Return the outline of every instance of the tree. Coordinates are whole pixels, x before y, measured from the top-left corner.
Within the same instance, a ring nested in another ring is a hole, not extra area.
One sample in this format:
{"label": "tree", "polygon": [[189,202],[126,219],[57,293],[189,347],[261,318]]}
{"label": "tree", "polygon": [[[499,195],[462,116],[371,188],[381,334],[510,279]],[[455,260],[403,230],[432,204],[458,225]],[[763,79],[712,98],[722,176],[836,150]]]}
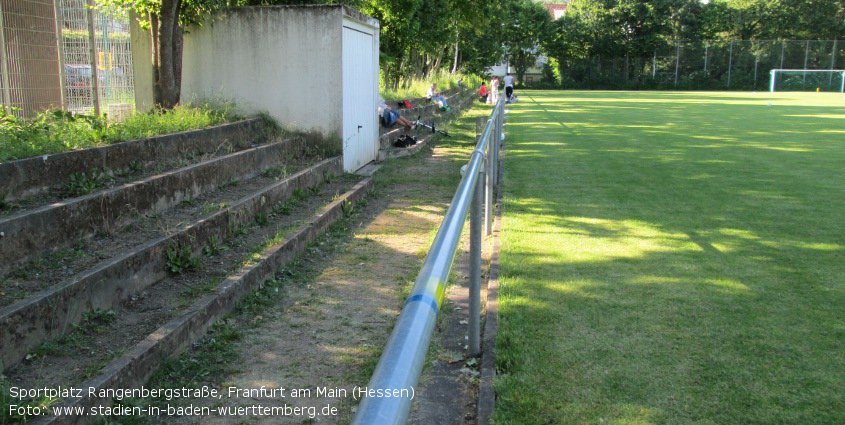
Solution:
{"label": "tree", "polygon": [[[477,40],[481,43],[488,43],[496,40],[495,33],[491,29],[499,27],[500,20],[494,19],[500,10],[501,1],[473,0],[451,0],[451,7],[455,8],[454,41],[455,48],[453,59],[452,73],[456,72],[461,68],[462,62],[461,57],[462,45],[466,47],[467,43],[462,43],[462,39],[485,34],[484,38]],[[475,45],[468,48],[479,51],[491,51],[490,46],[480,46],[474,49]],[[495,63],[495,59],[490,63]]]}
{"label": "tree", "polygon": [[812,1],[808,0],[714,0],[708,6],[708,25],[719,27],[725,37],[747,40],[762,39],[839,39],[845,31],[845,0]]}
{"label": "tree", "polygon": [[155,86],[155,101],[162,108],[171,108],[177,104],[180,97],[181,75],[181,57],[184,26],[201,23],[203,18],[226,6],[236,4],[237,0],[96,0],[100,8],[117,8],[135,12],[142,27],[150,30],[153,35]]}
{"label": "tree", "polygon": [[417,29],[418,22],[411,18],[418,11],[422,4],[422,0],[367,0],[362,6],[362,12],[380,21],[380,60],[381,70],[386,87],[398,88],[402,75],[401,69],[406,53],[413,41],[413,35]]}
{"label": "tree", "polygon": [[508,14],[505,18],[504,26],[506,53],[508,60],[516,69],[517,81],[523,82],[526,70],[536,63],[542,38],[549,36],[552,30],[551,18],[547,10],[541,5],[528,0],[513,0],[509,5]]}

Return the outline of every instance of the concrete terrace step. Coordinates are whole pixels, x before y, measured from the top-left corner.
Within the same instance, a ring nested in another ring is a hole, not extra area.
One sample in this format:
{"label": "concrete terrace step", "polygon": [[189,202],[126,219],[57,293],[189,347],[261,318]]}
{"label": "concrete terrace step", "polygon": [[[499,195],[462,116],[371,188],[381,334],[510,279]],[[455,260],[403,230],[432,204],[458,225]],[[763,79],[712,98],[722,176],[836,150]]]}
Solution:
{"label": "concrete terrace step", "polygon": [[[220,319],[244,297],[262,286],[267,279],[272,278],[279,267],[304,251],[308,244],[346,213],[346,205],[360,201],[372,187],[372,180],[367,178],[324,207],[280,243],[269,247],[258,255],[258,260],[241,268],[217,285],[213,293],[200,297],[181,313],[161,325],[123,354],[116,357],[103,367],[98,374],[81,382],[66,382],[65,386],[100,389],[127,388],[136,388],[144,383],[166,358],[171,358],[198,340],[214,322]],[[109,398],[102,399],[98,397],[99,391],[87,392],[82,397],[62,400],[64,405],[90,408],[92,406],[111,406],[113,402]],[[41,418],[35,423],[88,423],[91,417],[64,416]]]}
{"label": "concrete terrace step", "polygon": [[[421,121],[439,127],[443,125],[451,118],[457,115],[475,100],[474,90],[466,88],[461,90],[453,89],[446,99],[453,108],[447,112],[440,111],[438,106],[430,103],[423,106],[416,106],[410,109],[400,110],[407,119],[416,120],[419,116]],[[430,129],[423,127],[418,128],[407,133],[418,137],[418,144],[405,148],[398,148],[393,146],[394,141],[402,134],[406,134],[405,130],[399,126],[389,129],[381,129],[378,161],[409,155],[418,151],[431,139],[433,135]]]}
{"label": "concrete terrace step", "polygon": [[[60,246],[90,246],[106,239],[122,248],[109,251],[107,257],[93,248],[84,268],[75,266],[32,295],[0,308],[0,367],[12,385],[38,387],[136,388],[144,384],[165,359],[173,357],[203,337],[209,328],[246,296],[265,285],[283,265],[301,253],[334,222],[350,212],[349,206],[361,200],[373,186],[371,178],[343,175],[341,158],[326,159],[288,177],[286,168],[271,184],[265,171],[284,163],[285,141],[255,147],[258,129],[253,137],[236,135],[202,141],[209,150],[244,150],[92,194],[0,217],[0,230],[5,236],[0,242],[0,270],[19,270],[21,262],[13,253],[31,245],[29,258]],[[400,111],[408,118],[443,125],[476,98],[473,89],[447,91],[452,112],[440,112],[435,105],[415,99],[415,108]],[[89,316],[107,312],[116,318],[79,349],[71,347],[58,352],[43,348],[82,328]],[[56,166],[52,155],[43,161],[51,167],[85,172],[94,167],[124,168],[129,162],[112,161],[112,154],[83,152],[73,154],[95,159],[79,160],[80,166]],[[201,259],[200,271],[177,274],[170,272],[168,251],[183,248]],[[419,151],[434,135],[424,127],[416,132],[421,141],[412,148],[393,148],[389,143],[379,154],[380,160]],[[152,165],[164,157],[196,156],[200,148],[174,147],[167,154],[154,143],[146,148],[155,159],[142,159]],[[60,401],[67,407],[113,406],[114,400],[86,397]],[[89,423],[91,417],[39,417],[34,423]],[[155,236],[139,231],[135,239],[122,239],[139,226],[163,226]],[[292,207],[304,192],[308,198],[291,216],[279,216],[279,207]],[[193,214],[178,213],[189,202],[193,212],[202,211],[205,203],[222,205],[219,210]],[[382,144],[405,131],[393,129],[381,132]],[[217,242],[227,245],[219,254],[208,255],[204,250]],[[33,184],[34,189],[19,191],[21,197],[47,190],[43,184]],[[50,218],[24,225],[26,216]],[[225,187],[226,182],[241,179],[239,187]],[[252,248],[281,239],[262,251]],[[146,156],[120,153],[134,161]],[[55,233],[29,239],[28,233]]]}
{"label": "concrete terrace step", "polygon": [[49,338],[55,338],[80,321],[86,312],[93,310],[108,310],[167,276],[167,248],[183,246],[194,246],[193,255],[199,255],[213,237],[220,242],[228,240],[236,229],[255,220],[257,214],[266,214],[276,205],[289,199],[295,191],[314,187],[332,176],[342,174],[341,158],[333,158],[319,163],[276,183],[258,190],[215,213],[201,217],[179,229],[176,233],[145,242],[123,254],[106,260],[97,265],[31,297],[0,309],[0,346],[4,347],[0,356],[0,370],[18,364],[34,348]]}
{"label": "concrete terrace step", "polygon": [[5,195],[5,201],[12,201],[44,192],[58,183],[67,180],[71,174],[88,172],[93,168],[104,168],[119,169],[127,167],[138,160],[146,166],[165,159],[189,154],[200,155],[221,150],[230,151],[244,149],[265,142],[267,127],[260,119],[251,119],[243,121],[215,126],[200,130],[187,131],[120,143],[102,147],[41,156],[13,161],[0,164],[0,195]]}
{"label": "concrete terrace step", "polygon": [[284,159],[288,148],[288,140],[245,150],[124,185],[119,187],[53,204],[0,219],[0,233],[2,237],[0,247],[0,273],[45,252],[68,246],[87,238],[98,232],[109,232],[127,224],[134,215],[151,211],[161,211],[186,199],[198,196],[228,181],[254,176]]}

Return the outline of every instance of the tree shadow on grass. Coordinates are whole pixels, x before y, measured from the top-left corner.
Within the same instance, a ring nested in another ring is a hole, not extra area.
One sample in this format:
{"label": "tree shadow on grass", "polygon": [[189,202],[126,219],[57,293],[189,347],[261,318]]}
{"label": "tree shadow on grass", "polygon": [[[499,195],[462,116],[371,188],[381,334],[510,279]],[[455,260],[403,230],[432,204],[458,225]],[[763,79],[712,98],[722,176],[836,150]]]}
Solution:
{"label": "tree shadow on grass", "polygon": [[[832,126],[832,120],[804,118],[800,123],[780,114],[771,116],[724,107],[707,112],[661,107],[659,103],[642,102],[634,116],[614,117],[611,110],[592,109],[582,119],[564,109],[539,109],[530,104],[509,116],[518,124],[508,138],[500,333],[497,342],[497,361],[502,374],[497,383],[497,418],[523,418],[525,423],[593,423],[598,421],[644,423],[837,423],[845,421],[845,321],[840,311],[845,299],[841,268],[845,254],[845,236],[841,224],[845,209],[837,164],[845,158],[845,145],[826,142],[816,131]],[[697,128],[724,128],[710,144],[695,138]],[[532,127],[532,121],[547,123],[566,119],[566,130]],[[589,101],[564,104],[587,111]],[[804,131],[807,136],[786,139],[779,136]]]}

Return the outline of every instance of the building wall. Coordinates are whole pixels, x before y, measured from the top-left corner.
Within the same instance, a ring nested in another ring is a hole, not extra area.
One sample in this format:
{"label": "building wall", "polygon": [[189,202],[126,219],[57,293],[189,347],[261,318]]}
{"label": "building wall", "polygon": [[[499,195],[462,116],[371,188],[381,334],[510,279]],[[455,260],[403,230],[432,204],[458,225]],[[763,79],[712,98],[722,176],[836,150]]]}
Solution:
{"label": "building wall", "polygon": [[341,52],[343,6],[315,6],[311,7],[263,7],[233,8],[200,27],[192,29],[185,37],[181,96],[183,102],[196,98],[220,98],[234,101],[248,112],[267,112],[285,126],[305,130],[316,129],[328,135],[342,136],[342,111],[340,95],[342,74],[342,56]]}

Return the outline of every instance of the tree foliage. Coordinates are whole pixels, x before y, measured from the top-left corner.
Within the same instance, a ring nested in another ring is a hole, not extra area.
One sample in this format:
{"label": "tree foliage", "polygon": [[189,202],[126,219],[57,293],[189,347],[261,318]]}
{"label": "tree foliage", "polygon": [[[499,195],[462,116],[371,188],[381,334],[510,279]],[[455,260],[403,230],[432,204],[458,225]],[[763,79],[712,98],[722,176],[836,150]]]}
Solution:
{"label": "tree foliage", "polygon": [[[623,58],[626,76],[647,65],[654,52],[671,45],[675,40],[736,39],[748,40],[793,38],[814,39],[838,39],[845,33],[845,0],[715,0],[705,3],[700,0],[570,0],[566,15],[554,22],[541,3],[533,0],[156,0],[97,0],[102,7],[119,7],[135,11],[140,21],[155,33],[157,101],[167,108],[178,102],[181,61],[181,38],[184,27],[201,23],[204,17],[228,6],[253,6],[291,4],[321,4],[344,3],[380,21],[380,62],[383,82],[392,89],[405,86],[413,79],[425,78],[442,70],[481,73],[505,59],[516,69],[518,82],[541,54],[553,57],[562,68],[579,61],[594,61],[600,68],[601,58]],[[578,69],[568,68],[577,75]]]}
{"label": "tree foliage", "polygon": [[528,0],[510,2],[504,26],[506,56],[508,60],[515,68],[518,81],[523,81],[526,70],[535,65],[540,54],[539,48],[541,39],[547,36],[552,27],[550,14],[542,5]]}
{"label": "tree foliage", "polygon": [[832,40],[841,39],[845,31],[845,0],[712,0],[706,3],[699,0],[571,0],[565,16],[555,22],[540,41],[544,53],[554,58],[566,72],[560,72],[566,78],[587,80],[585,73],[589,73],[595,78],[609,79],[602,68],[608,57],[620,63],[613,66],[616,70],[614,78],[627,82],[630,76],[650,74],[659,52],[673,51],[679,40],[704,45],[707,40],[717,44],[722,40],[744,40],[753,44],[759,40],[804,39]]}

